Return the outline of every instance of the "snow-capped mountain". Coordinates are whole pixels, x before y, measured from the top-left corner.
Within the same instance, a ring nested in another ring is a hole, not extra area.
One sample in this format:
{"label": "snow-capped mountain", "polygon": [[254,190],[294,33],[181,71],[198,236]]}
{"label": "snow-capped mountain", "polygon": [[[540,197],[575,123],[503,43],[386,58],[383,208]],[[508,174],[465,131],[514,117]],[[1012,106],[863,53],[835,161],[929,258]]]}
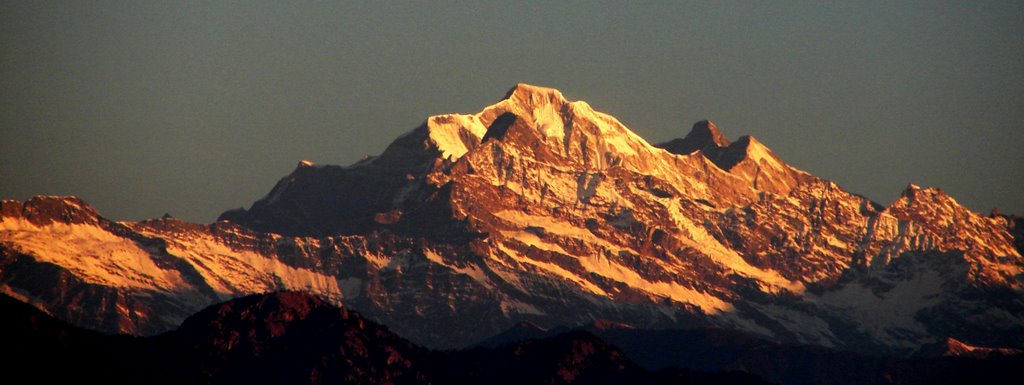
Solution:
{"label": "snow-capped mountain", "polygon": [[473,115],[437,115],[393,142],[382,154],[343,168],[303,162],[249,209],[226,211],[214,225],[195,225],[168,218],[129,223],[108,221],[78,199],[53,197],[3,202],[0,238],[0,284],[5,291],[77,324],[105,330],[146,334],[168,329],[204,305],[247,293],[284,289],[308,291],[369,316],[414,341],[437,347],[464,347],[525,320],[543,326],[588,324],[602,319],[644,328],[679,328],[704,325],[742,330],[775,340],[857,350],[907,353],[950,338],[981,346],[1024,347],[1024,260],[1011,232],[1017,224],[1002,216],[985,217],[971,212],[938,189],[909,186],[899,200],[885,207],[789,165],[758,140],[747,135],[731,143],[710,121],[698,122],[686,137],[654,146],[611,117],[580,101],[567,101],[558,90],[519,84],[500,101]]}

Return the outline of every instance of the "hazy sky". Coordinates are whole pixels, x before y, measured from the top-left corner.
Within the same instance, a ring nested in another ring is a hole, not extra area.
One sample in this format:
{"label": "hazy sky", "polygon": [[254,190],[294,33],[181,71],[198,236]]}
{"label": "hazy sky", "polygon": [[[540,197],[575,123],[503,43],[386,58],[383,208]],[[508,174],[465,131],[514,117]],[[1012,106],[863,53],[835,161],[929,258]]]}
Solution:
{"label": "hazy sky", "polygon": [[370,2],[366,3],[191,2],[0,2],[0,199],[24,199],[37,194],[75,194],[92,203],[108,218],[133,220],[169,214],[206,223],[227,209],[251,205],[302,160],[347,165],[367,154],[378,154],[389,142],[435,113],[473,113],[496,101],[517,82],[548,86],[615,116],[653,144],[686,134],[694,120],[711,119],[731,138],[753,134],[791,164],[887,205],[911,182],[941,187],[972,209],[986,213],[993,207],[1024,213],[1024,2],[929,1],[832,4],[761,2],[665,4],[661,2],[588,2],[459,4]]}

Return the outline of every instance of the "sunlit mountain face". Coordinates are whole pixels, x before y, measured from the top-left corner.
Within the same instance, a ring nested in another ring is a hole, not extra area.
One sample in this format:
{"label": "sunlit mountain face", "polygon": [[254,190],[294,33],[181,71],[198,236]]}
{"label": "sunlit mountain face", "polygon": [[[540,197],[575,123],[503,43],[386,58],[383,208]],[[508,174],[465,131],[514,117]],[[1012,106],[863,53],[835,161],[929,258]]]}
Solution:
{"label": "sunlit mountain face", "polygon": [[[200,338],[193,347],[175,346],[173,351],[202,358],[182,363],[216,382],[271,378],[238,369],[290,356],[288,369],[319,372],[316,382],[413,383],[431,382],[588,383],[635,381],[674,383],[710,380],[695,373],[732,370],[733,381],[826,382],[830,368],[854,365],[865,374],[850,383],[883,383],[889,377],[911,384],[942,355],[971,356],[979,368],[1014,357],[1024,345],[1024,265],[1020,219],[971,212],[940,189],[910,185],[896,201],[882,205],[790,165],[753,136],[731,140],[711,121],[699,121],[685,137],[652,145],[614,118],[581,101],[569,101],[556,89],[518,84],[498,102],[473,115],[435,115],[397,139],[381,154],[344,167],[303,162],[248,208],[227,211],[213,224],[192,224],[168,216],[133,223],[109,220],[79,198],[42,196],[23,201],[3,201],[0,213],[0,289],[71,325],[97,331],[155,337],[125,343],[125,349],[150,349],[178,338]],[[355,340],[340,337],[351,330],[350,309],[381,330]],[[292,322],[312,318],[318,335],[337,336],[319,342]],[[826,367],[816,376],[780,370],[783,365]],[[255,297],[209,306],[252,294],[281,291],[292,294]],[[542,377],[515,377],[529,368],[541,368]],[[319,323],[318,308],[341,320]],[[495,350],[467,350],[488,339]],[[251,301],[277,301],[275,306],[250,308]],[[463,353],[439,354],[429,349],[461,349]],[[78,330],[90,340],[108,338]],[[673,366],[687,371],[655,372]],[[469,367],[492,368],[503,376]],[[675,347],[653,342],[678,341]]]}

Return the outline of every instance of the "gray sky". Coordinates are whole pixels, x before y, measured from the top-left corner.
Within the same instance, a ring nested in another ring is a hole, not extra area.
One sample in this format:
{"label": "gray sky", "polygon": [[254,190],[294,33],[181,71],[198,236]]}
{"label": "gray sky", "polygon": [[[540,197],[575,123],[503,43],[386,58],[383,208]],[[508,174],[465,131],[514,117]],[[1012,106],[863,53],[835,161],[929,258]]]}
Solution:
{"label": "gray sky", "polygon": [[0,2],[0,198],[24,199],[37,194],[76,194],[94,204],[107,218],[135,220],[169,213],[192,221],[209,222],[224,210],[248,205],[262,196],[301,159],[344,165],[380,151],[392,140],[436,113],[473,113],[494,102],[518,81],[558,88],[570,99],[584,100],[617,118],[652,143],[686,135],[693,121],[710,118],[731,138],[754,134],[789,163],[888,205],[908,183],[941,187],[971,209],[986,212],[993,207],[1024,214],[1024,6],[1021,2],[931,1],[830,4],[763,2],[665,4],[661,2],[559,2],[555,4],[336,3],[216,2]]}

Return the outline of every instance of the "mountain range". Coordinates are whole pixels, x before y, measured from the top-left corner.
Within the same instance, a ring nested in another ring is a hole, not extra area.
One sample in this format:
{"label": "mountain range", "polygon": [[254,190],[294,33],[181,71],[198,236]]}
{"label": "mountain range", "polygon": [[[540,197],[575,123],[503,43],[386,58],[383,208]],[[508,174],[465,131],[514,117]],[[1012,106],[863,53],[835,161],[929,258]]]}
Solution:
{"label": "mountain range", "polygon": [[771,343],[809,345],[870,355],[928,355],[931,347],[953,340],[964,345],[1024,349],[1024,264],[1021,220],[1011,215],[983,215],[970,211],[940,189],[909,185],[897,200],[885,206],[789,165],[756,138],[744,136],[732,142],[710,121],[697,122],[683,138],[651,145],[613,117],[549,88],[519,84],[496,103],[473,115],[451,114],[433,116],[389,145],[381,154],[344,167],[302,162],[249,208],[226,211],[212,224],[191,224],[169,216],[132,223],[107,219],[79,198],[40,196],[23,201],[4,200],[0,211],[0,290],[72,324],[99,331],[149,336],[167,332],[206,306],[253,293],[292,290],[314,294],[328,303],[353,310],[428,348],[466,348],[526,321],[545,330],[604,322],[644,330],[720,329],[736,331]]}

